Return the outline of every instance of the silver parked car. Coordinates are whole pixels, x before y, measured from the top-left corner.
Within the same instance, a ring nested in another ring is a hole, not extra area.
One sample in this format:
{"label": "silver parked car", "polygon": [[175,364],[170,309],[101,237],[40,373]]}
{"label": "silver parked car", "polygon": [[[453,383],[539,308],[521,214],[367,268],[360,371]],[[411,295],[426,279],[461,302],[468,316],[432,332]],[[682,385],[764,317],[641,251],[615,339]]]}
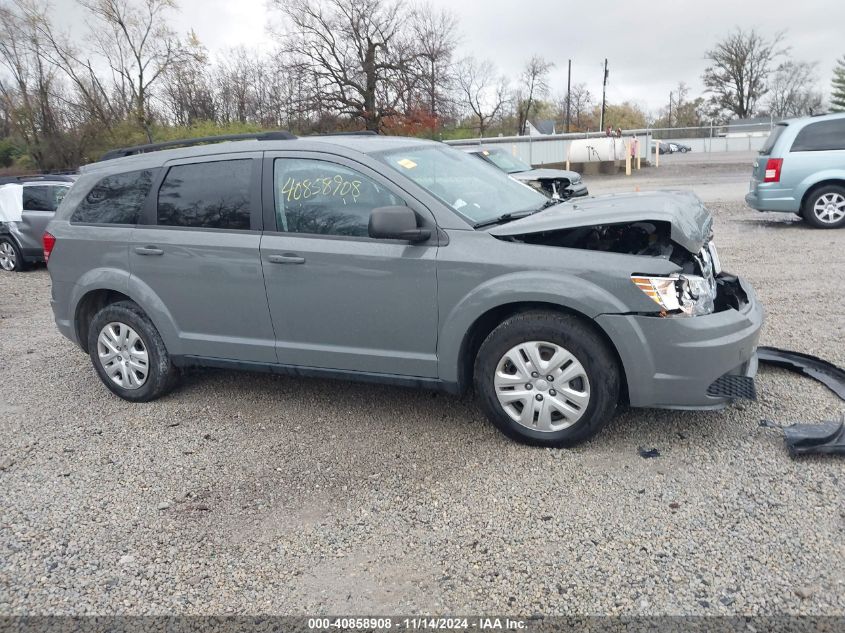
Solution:
{"label": "silver parked car", "polygon": [[365,135],[298,138],[286,133],[266,133],[253,138],[169,149],[174,143],[128,148],[84,168],[44,236],[56,323],[63,334],[88,353],[101,380],[114,393],[130,401],[149,401],[169,391],[183,366],[198,365],[380,382],[462,392],[473,385],[486,415],[503,433],[526,443],[555,447],[574,444],[596,434],[621,402],[636,407],[716,409],[739,397],[753,397],[757,342],[764,315],[749,283],[722,271],[712,240],[712,217],[694,195],[676,192],[618,195],[563,204],[517,182],[493,166],[443,144],[415,139]]}
{"label": "silver parked car", "polygon": [[35,176],[31,177],[12,177],[0,178],[0,186],[11,184],[22,184],[23,208],[20,221],[8,222],[0,222],[0,270],[10,272],[24,270],[31,264],[43,261],[42,236],[49,222],[53,219],[56,209],[74,180],[72,176]]}
{"label": "silver parked car", "polygon": [[544,168],[535,168],[503,149],[494,147],[473,146],[461,148],[465,151],[494,165],[514,178],[538,190],[555,199],[566,199],[588,195],[588,190],[579,173],[567,170]]}
{"label": "silver parked car", "polygon": [[818,228],[845,228],[845,113],[826,115],[787,120],[776,124],[754,163],[750,188],[745,198],[748,205],[760,211],[779,211],[799,214],[811,225]]}

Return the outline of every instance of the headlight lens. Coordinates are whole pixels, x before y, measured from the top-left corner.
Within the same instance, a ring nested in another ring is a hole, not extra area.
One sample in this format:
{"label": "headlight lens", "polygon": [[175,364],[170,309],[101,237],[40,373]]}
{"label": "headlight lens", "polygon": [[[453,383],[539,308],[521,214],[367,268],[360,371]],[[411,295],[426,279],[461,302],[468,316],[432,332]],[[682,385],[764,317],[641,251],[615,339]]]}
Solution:
{"label": "headlight lens", "polygon": [[661,307],[661,316],[696,316],[710,314],[714,311],[714,303],[716,291],[715,280],[695,275],[641,276],[636,275],[631,277],[634,284]]}
{"label": "headlight lens", "polygon": [[721,263],[716,247],[712,239],[702,251],[702,258],[705,259],[709,256],[711,266],[714,275],[718,275],[722,272]]}

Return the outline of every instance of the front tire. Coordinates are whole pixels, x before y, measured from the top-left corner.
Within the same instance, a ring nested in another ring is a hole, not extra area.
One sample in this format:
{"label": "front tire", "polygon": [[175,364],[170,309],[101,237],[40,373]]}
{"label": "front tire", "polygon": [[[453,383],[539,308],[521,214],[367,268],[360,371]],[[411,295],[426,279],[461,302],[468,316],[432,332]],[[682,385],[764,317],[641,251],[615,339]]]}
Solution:
{"label": "front tire", "polygon": [[494,329],[482,344],[476,357],[474,374],[475,388],[485,414],[498,429],[512,439],[530,445],[558,448],[572,446],[597,434],[612,416],[618,403],[620,378],[616,361],[608,346],[590,326],[575,316],[543,311],[532,311],[514,315]]}
{"label": "front tire", "polygon": [[23,257],[21,252],[14,240],[6,236],[0,237],[0,270],[7,272],[20,272],[27,269],[27,264]]}
{"label": "front tire", "polygon": [[837,185],[828,185],[820,188],[812,192],[805,203],[802,215],[807,222],[816,228],[832,229],[845,227],[845,188]]}
{"label": "front tire", "polygon": [[88,348],[90,357],[100,379],[114,393],[123,399],[135,402],[144,402],[156,399],[167,393],[175,385],[179,371],[173,366],[163,340],[151,321],[138,305],[130,301],[121,301],[106,306],[96,313],[90,324],[88,335]]}

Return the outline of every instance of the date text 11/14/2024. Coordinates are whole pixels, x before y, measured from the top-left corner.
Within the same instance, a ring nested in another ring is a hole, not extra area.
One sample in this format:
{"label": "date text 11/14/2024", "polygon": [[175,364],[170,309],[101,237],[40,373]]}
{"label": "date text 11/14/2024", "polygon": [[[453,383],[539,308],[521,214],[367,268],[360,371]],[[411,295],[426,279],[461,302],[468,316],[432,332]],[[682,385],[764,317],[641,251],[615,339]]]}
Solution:
{"label": "date text 11/14/2024", "polygon": [[457,617],[424,617],[338,617],[308,618],[308,628],[312,630],[331,630],[335,629],[346,630],[363,630],[376,631],[396,629],[403,630],[522,630],[526,629],[526,620],[496,617],[477,617],[473,618]]}

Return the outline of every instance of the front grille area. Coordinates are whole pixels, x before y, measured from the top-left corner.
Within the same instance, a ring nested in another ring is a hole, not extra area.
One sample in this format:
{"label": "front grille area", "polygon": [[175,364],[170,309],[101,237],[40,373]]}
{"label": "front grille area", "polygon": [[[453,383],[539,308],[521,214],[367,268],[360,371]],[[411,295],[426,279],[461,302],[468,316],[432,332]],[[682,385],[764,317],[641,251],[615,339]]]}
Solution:
{"label": "front grille area", "polygon": [[734,375],[724,375],[711,383],[707,390],[707,394],[713,397],[756,400],[756,389],[754,379],[750,377]]}

